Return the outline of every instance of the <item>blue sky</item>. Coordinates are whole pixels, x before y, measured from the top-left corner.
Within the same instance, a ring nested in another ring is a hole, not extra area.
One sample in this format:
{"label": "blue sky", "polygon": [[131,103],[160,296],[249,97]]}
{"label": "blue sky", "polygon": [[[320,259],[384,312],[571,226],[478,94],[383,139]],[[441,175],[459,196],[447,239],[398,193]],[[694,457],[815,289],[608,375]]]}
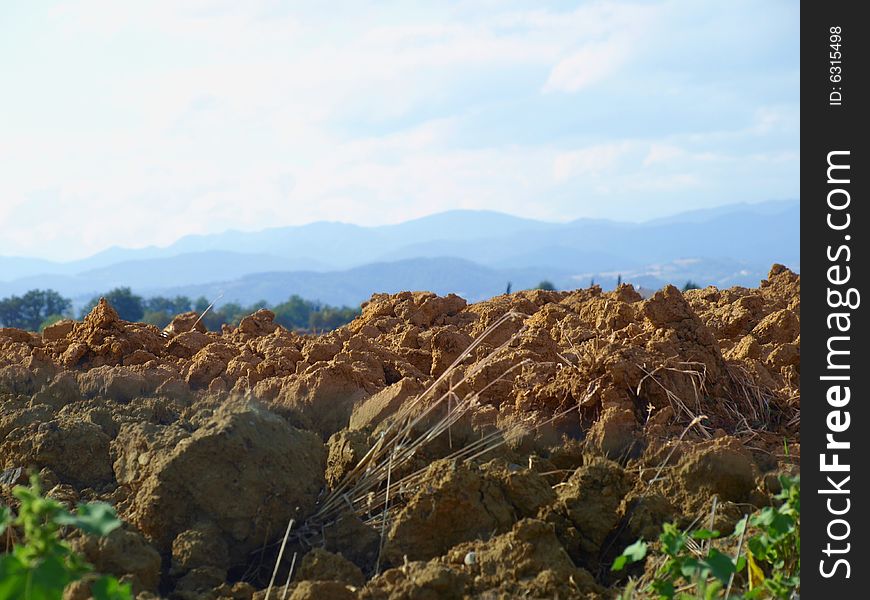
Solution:
{"label": "blue sky", "polygon": [[716,205],[798,197],[799,139],[799,2],[788,1],[495,2],[300,2],[211,0],[128,2],[109,0],[1,3],[0,15],[0,254],[65,259],[80,258],[110,246],[165,245],[186,234],[338,220],[366,225],[393,223],[448,209],[491,209],[554,222],[586,217],[639,220]]}

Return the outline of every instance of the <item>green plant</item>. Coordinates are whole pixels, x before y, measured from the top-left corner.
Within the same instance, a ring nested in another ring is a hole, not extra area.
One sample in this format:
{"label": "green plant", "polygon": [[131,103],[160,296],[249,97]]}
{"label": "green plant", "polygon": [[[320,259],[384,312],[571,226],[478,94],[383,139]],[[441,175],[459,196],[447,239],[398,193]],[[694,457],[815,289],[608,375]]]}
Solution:
{"label": "green plant", "polygon": [[[92,574],[93,568],[64,541],[59,536],[63,527],[73,527],[91,535],[105,536],[121,525],[112,507],[104,503],[81,504],[73,514],[58,502],[42,496],[38,478],[34,475],[29,486],[16,486],[12,493],[21,503],[16,517],[8,507],[0,507],[0,535],[11,525],[23,532],[23,543],[14,544],[11,550],[0,556],[0,600],[60,600],[67,586]],[[114,577],[104,576],[95,579],[91,587],[91,593],[96,600],[126,600],[132,597],[129,584],[120,584]]]}
{"label": "green plant", "polygon": [[767,507],[752,515],[749,520],[749,525],[757,529],[757,533],[748,539],[749,582],[751,590],[746,598],[764,598],[766,592],[771,596],[778,598],[789,598],[800,588],[800,479],[780,476],[781,491],[775,497],[780,502],[777,506]]}
{"label": "green plant", "polygon": [[[655,571],[652,582],[646,587],[646,592],[654,594],[661,599],[691,600],[696,599],[710,600],[723,597],[738,600],[756,600],[766,598],[791,599],[800,589],[800,477],[780,476],[781,492],[776,495],[777,504],[760,510],[738,522],[732,535],[722,540],[726,544],[736,545],[737,555],[733,558],[714,547],[713,541],[719,539],[719,532],[702,529],[684,532],[672,523],[665,523],[658,540],[664,561]],[[647,557],[648,548],[645,542],[639,540],[626,548],[613,562],[612,571],[621,571],[628,565],[642,560]],[[633,597],[638,582],[632,581],[620,597],[626,600]],[[746,542],[746,555],[742,555],[744,535],[752,531]],[[732,594],[731,587],[739,576],[739,581]]]}
{"label": "green plant", "polygon": [[[648,591],[656,593],[660,598],[701,599],[707,600],[718,597],[718,592],[724,588],[737,568],[732,559],[711,546],[706,552],[697,556],[689,550],[689,540],[703,541],[718,538],[720,532],[701,529],[687,533],[683,532],[673,523],[665,523],[659,539],[661,548],[666,557],[664,564],[658,569],[654,580],[650,585]],[[612,570],[619,571],[627,564],[641,560],[646,556],[647,547],[641,539],[630,546],[614,561]],[[681,584],[695,590],[694,595],[677,591]]]}

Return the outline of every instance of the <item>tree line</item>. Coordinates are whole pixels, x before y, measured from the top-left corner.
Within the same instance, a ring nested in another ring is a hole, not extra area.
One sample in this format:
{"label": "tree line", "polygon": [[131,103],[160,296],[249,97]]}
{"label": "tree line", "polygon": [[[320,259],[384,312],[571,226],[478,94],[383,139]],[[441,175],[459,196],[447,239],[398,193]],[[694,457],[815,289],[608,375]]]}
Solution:
{"label": "tree line", "polygon": [[[201,322],[208,330],[219,331],[223,324],[236,325],[246,316],[262,308],[268,308],[275,313],[275,322],[289,329],[308,331],[321,331],[334,329],[349,322],[359,314],[359,309],[345,306],[337,307],[304,299],[297,295],[291,295],[286,302],[271,306],[265,300],[246,307],[233,301],[213,308],[206,313]],[[184,312],[195,311],[202,314],[211,302],[205,297],[194,299],[184,296],[167,297],[163,296],[144,297],[133,293],[130,287],[119,287],[99,296],[93,297],[81,310],[77,316],[83,319],[104,296],[123,320],[148,323],[162,328],[169,324],[174,316]],[[0,299],[0,326],[39,331],[62,318],[74,318],[71,300],[63,297],[55,291],[34,289],[21,296],[12,296]]]}

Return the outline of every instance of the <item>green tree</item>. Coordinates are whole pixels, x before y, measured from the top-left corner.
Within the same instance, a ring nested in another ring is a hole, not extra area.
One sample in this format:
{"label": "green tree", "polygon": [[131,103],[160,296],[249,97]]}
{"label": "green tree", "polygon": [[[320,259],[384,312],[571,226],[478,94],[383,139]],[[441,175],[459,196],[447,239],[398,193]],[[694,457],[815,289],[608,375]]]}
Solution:
{"label": "green tree", "polygon": [[210,305],[210,301],[204,296],[201,296],[195,300],[193,304],[193,310],[201,314]]}
{"label": "green tree", "polygon": [[178,296],[171,298],[160,296],[154,296],[143,301],[144,313],[141,321],[162,328],[169,324],[176,315],[192,310],[193,303],[190,298],[183,296]]}
{"label": "green tree", "polygon": [[293,295],[287,301],[276,306],[272,309],[276,316],[275,322],[289,329],[313,331],[331,330],[341,326],[353,320],[360,312],[358,308],[345,307],[335,307],[304,299],[297,295]]}
{"label": "green tree", "polygon": [[700,287],[696,282],[692,280],[689,280],[683,285],[682,290],[684,292],[693,289],[700,289]]}
{"label": "green tree", "polygon": [[288,329],[307,329],[310,325],[310,319],[311,313],[320,308],[313,303],[304,299],[297,295],[292,295],[287,301],[276,306],[272,309],[276,316],[274,321]]}
{"label": "green tree", "polygon": [[241,304],[234,302],[229,302],[221,306],[219,310],[212,309],[216,315],[221,315],[221,323],[226,323],[232,325],[237,325],[240,321],[249,312]]}
{"label": "green tree", "polygon": [[146,310],[143,315],[141,322],[153,325],[161,329],[167,326],[171,322],[174,315],[164,311],[156,311]]}
{"label": "green tree", "polygon": [[192,310],[193,303],[190,298],[183,296],[178,296],[171,298],[160,296],[153,296],[144,301],[144,308],[146,312],[159,312],[166,313],[172,316]]}
{"label": "green tree", "polygon": [[360,310],[347,307],[336,308],[328,306],[324,306],[318,310],[312,312],[309,317],[309,324],[308,329],[315,332],[335,329],[353,320],[359,314]]}
{"label": "green tree", "polygon": [[[120,317],[127,321],[140,321],[144,315],[144,301],[142,297],[132,293],[131,288],[127,287],[120,287],[112,290],[102,296],[117,312]],[[86,316],[99,302],[100,297],[96,296],[89,301],[82,311],[82,317]]]}
{"label": "green tree", "polygon": [[15,295],[0,300],[0,323],[7,327],[13,327],[35,331],[39,329],[40,325],[51,315],[64,315],[71,306],[71,301],[63,297],[54,290],[45,290],[35,289],[29,291],[20,297]]}
{"label": "green tree", "polygon": [[0,300],[0,324],[6,327],[16,327],[21,328],[23,323],[22,308],[22,298],[13,295]]}
{"label": "green tree", "polygon": [[556,289],[554,284],[548,280],[543,280],[536,286],[535,290],[536,289],[548,291],[553,291]]}

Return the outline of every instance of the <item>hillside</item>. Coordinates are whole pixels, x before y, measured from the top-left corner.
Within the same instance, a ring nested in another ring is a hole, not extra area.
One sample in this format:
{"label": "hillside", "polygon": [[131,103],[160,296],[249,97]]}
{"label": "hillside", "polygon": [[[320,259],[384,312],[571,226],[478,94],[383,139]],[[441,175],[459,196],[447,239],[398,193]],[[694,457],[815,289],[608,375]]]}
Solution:
{"label": "hillside", "polygon": [[52,288],[81,304],[91,296],[117,286],[128,286],[142,294],[224,295],[224,302],[280,301],[293,294],[330,303],[356,304],[376,292],[427,288],[439,293],[459,293],[475,301],[503,292],[509,281],[518,290],[548,278],[560,288],[584,287],[592,281],[611,288],[619,278],[653,289],[667,283],[681,285],[689,279],[704,284],[753,286],[763,278],[770,263],[779,262],[799,271],[799,202],[773,202],[760,204],[742,204],[684,213],[642,224],[584,219],[566,223],[547,223],[486,211],[452,211],[389,226],[369,227],[324,222],[252,232],[228,231],[221,234],[188,236],[165,248],[121,249],[115,247],[83,260],[59,263],[29,258],[0,257],[0,296],[23,293],[32,288]]}

